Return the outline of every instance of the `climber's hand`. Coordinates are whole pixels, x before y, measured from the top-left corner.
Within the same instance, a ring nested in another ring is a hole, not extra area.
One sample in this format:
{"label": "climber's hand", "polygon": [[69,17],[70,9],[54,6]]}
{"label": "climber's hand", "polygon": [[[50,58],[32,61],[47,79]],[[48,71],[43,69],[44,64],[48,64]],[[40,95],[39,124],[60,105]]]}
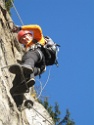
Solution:
{"label": "climber's hand", "polygon": [[10,31],[12,32],[16,33],[14,32],[19,32],[21,29],[21,27],[14,25],[12,30]]}

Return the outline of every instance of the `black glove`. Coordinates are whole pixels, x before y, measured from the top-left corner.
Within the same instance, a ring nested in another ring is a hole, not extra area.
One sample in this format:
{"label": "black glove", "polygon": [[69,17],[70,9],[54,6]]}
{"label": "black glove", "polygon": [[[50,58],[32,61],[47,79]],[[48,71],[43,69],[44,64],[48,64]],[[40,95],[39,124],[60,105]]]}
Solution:
{"label": "black glove", "polygon": [[20,31],[21,29],[21,27],[14,25],[12,30],[11,31],[15,33]]}

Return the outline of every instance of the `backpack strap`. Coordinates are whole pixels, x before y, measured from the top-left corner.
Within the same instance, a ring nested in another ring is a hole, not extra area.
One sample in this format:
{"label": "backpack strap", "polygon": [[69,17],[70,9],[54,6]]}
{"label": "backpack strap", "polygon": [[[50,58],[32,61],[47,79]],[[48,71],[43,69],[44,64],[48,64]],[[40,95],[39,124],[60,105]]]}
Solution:
{"label": "backpack strap", "polygon": [[56,44],[54,44],[56,48],[55,52],[56,50],[56,57],[55,55],[56,58],[54,63],[58,68],[59,64],[58,66],[58,60],[57,53],[58,55],[60,45],[55,43]]}

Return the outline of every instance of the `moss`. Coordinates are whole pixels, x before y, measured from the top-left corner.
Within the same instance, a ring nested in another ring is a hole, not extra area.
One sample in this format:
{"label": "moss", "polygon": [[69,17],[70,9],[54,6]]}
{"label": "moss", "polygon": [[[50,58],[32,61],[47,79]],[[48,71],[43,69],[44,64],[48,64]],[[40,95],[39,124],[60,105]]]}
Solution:
{"label": "moss", "polygon": [[[7,0],[5,3],[6,10],[8,11],[11,16],[10,10],[13,6],[12,3],[13,1],[14,3],[14,0]],[[11,1],[12,1],[12,2],[11,2]]]}

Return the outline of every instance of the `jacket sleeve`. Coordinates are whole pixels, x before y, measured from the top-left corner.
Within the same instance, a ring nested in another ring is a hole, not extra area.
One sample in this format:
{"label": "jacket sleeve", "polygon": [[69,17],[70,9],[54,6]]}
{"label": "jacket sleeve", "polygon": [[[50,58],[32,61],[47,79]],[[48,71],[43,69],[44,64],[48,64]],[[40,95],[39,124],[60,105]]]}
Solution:
{"label": "jacket sleeve", "polygon": [[42,30],[40,26],[38,25],[25,25],[21,27],[22,30],[26,30],[33,31],[33,39],[36,39],[38,41],[42,39],[43,35],[42,34]]}

